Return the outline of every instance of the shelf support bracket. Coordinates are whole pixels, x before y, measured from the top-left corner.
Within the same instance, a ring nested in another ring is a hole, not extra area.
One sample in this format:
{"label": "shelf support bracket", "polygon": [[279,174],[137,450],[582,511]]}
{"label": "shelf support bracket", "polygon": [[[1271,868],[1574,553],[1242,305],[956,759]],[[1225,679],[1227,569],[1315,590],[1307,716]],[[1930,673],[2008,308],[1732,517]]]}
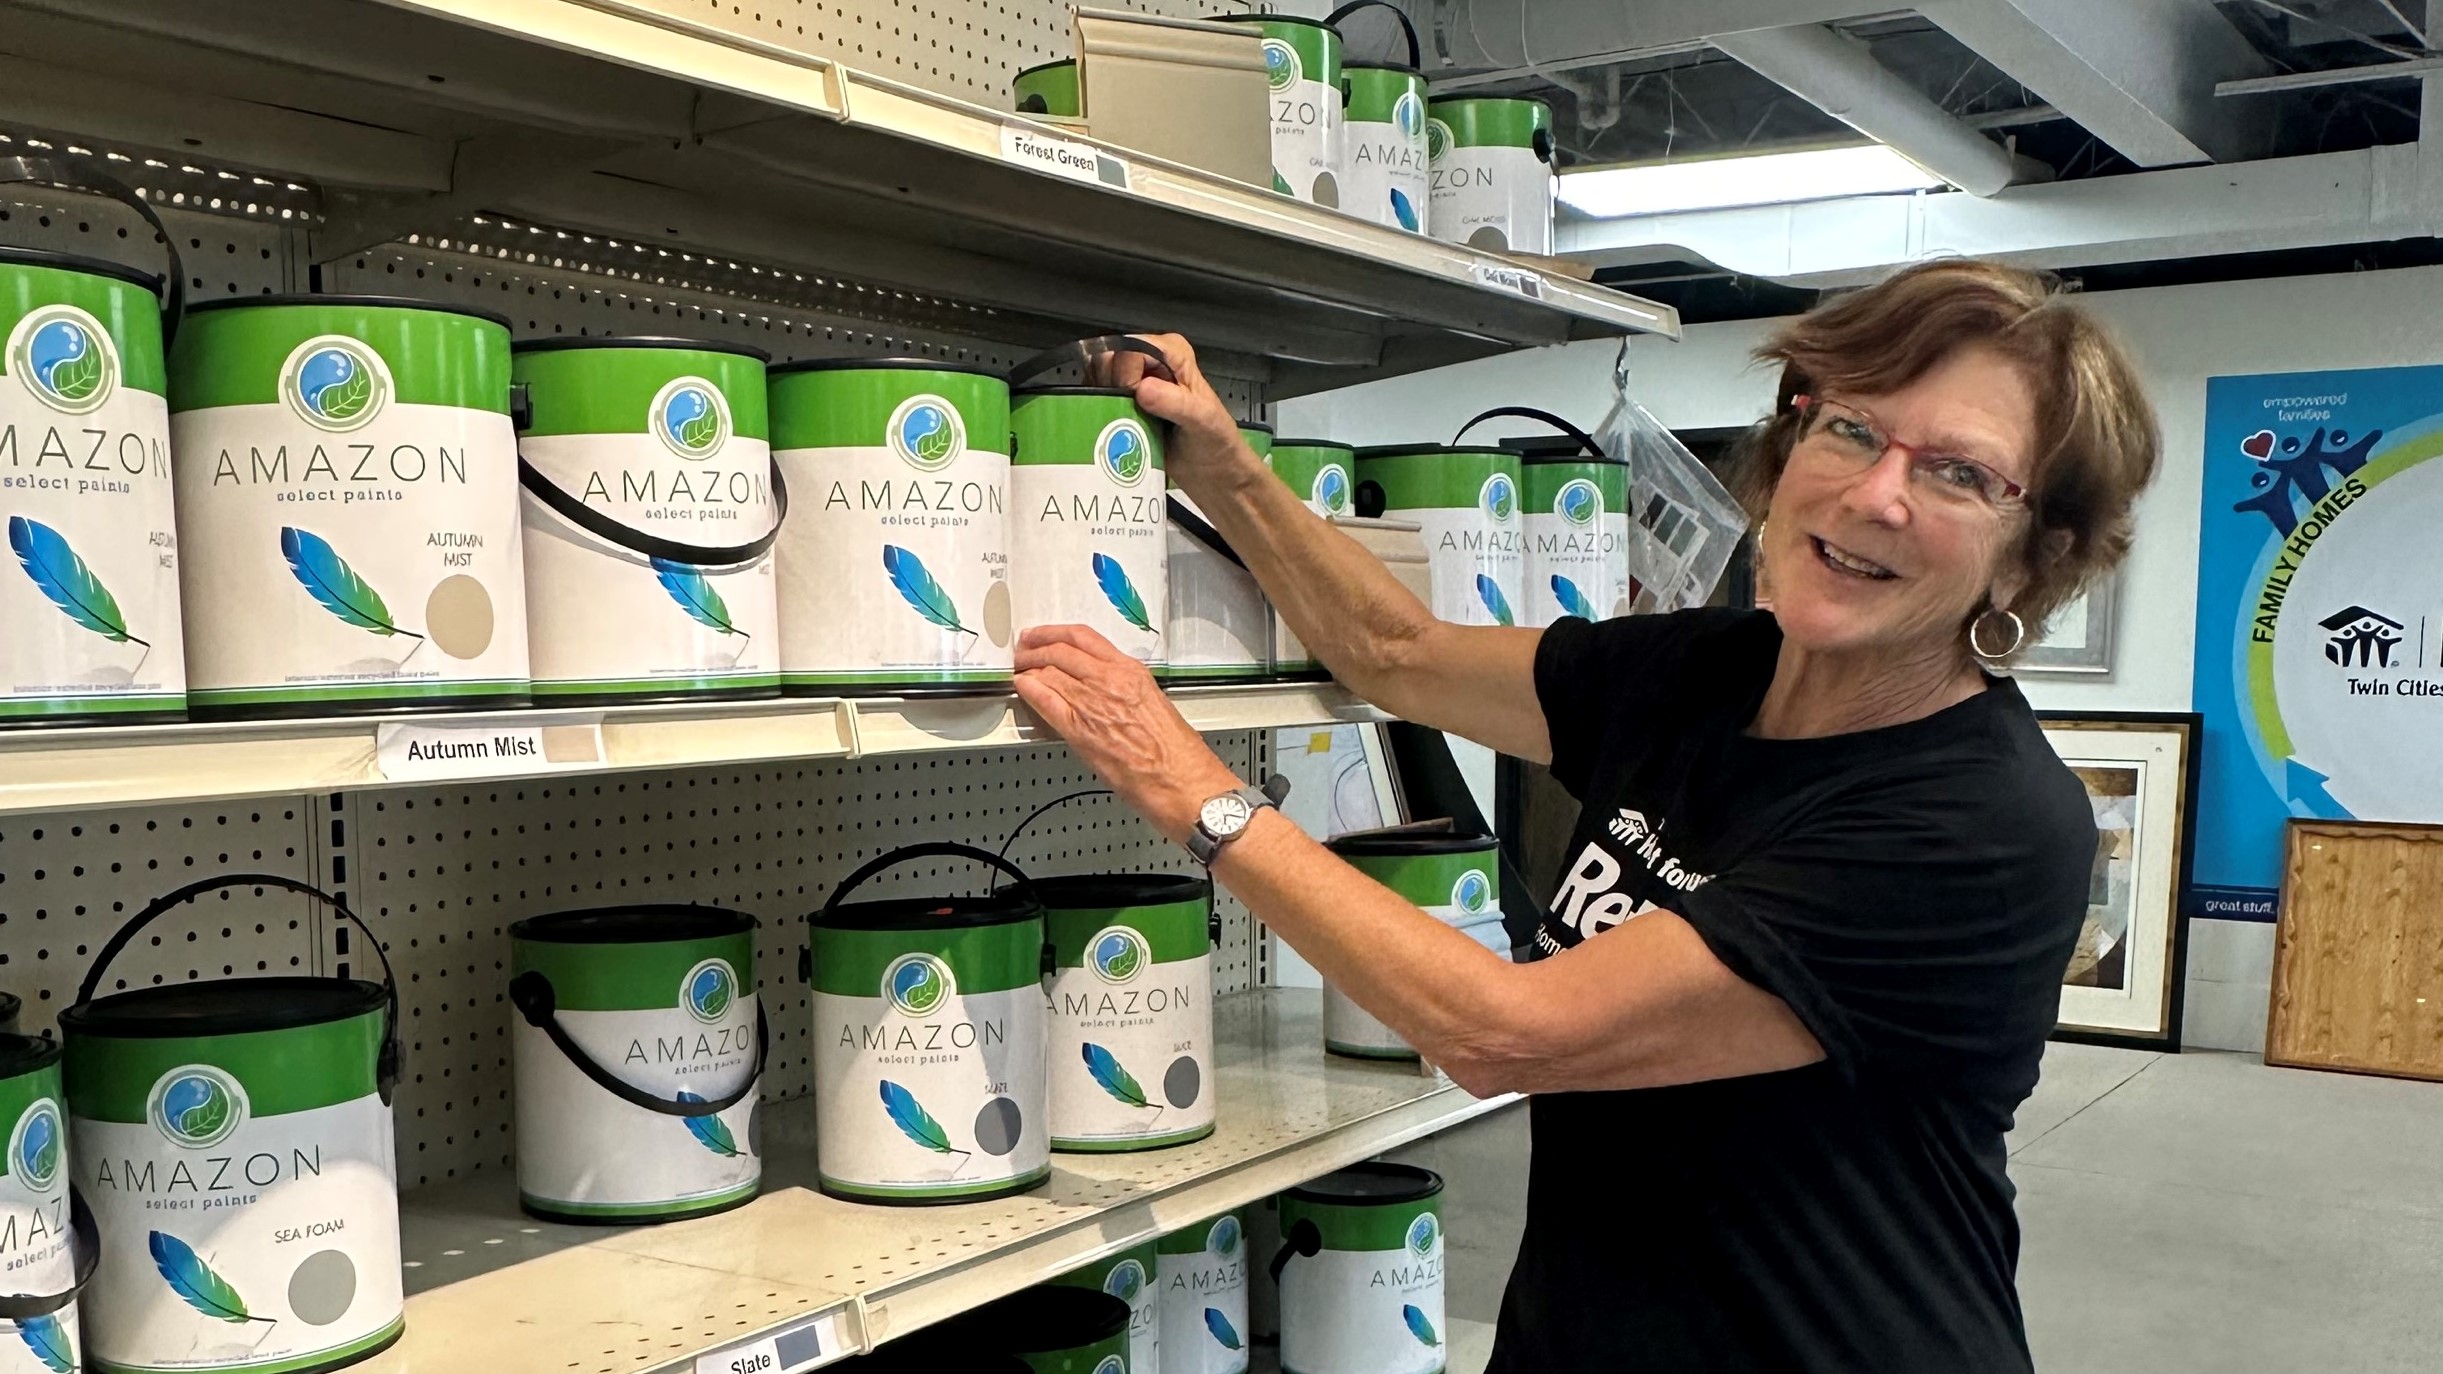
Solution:
{"label": "shelf support bracket", "polygon": [[633,139],[523,130],[467,138],[456,145],[452,158],[448,190],[435,194],[333,190],[328,195],[326,220],[312,233],[312,258],[317,263],[334,261],[401,238],[411,232],[432,230],[535,189],[587,175],[605,160],[636,145]]}

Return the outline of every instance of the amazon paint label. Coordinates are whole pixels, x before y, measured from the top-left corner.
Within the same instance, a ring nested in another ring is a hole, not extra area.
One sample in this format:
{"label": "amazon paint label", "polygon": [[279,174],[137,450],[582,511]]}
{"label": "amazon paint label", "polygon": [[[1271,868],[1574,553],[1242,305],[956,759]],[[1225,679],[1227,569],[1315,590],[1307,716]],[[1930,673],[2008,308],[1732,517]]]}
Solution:
{"label": "amazon paint label", "polygon": [[1159,1240],[1158,1279],[1163,1374],[1245,1374],[1250,1365],[1246,1238],[1242,1217],[1230,1212]]}
{"label": "amazon paint label", "polygon": [[1429,554],[1434,613],[1438,619],[1466,625],[1513,625],[1521,623],[1517,609],[1523,599],[1523,536],[1513,500],[1497,515],[1487,501],[1474,506],[1386,509],[1384,518],[1415,522],[1421,526],[1420,538]]}
{"label": "amazon paint label", "polygon": [[391,1112],[375,1095],[278,1115],[256,1115],[239,1080],[206,1064],[172,1068],[152,1087],[149,1120],[131,1123],[75,1117],[74,1174],[101,1228],[101,1262],[81,1302],[90,1361],[114,1369],[272,1371],[342,1360],[377,1349],[397,1334],[404,1317]]}
{"label": "amazon paint label", "polygon": [[1594,622],[1610,616],[1612,600],[1612,556],[1606,552],[1604,524],[1610,502],[1598,478],[1604,471],[1598,464],[1541,463],[1528,466],[1523,475],[1524,521],[1522,624],[1542,628],[1571,615]]}
{"label": "amazon paint label", "polygon": [[1406,1248],[1375,1251],[1335,1250],[1327,1247],[1312,1257],[1293,1257],[1283,1271],[1279,1285],[1281,1312],[1281,1366],[1285,1374],[1439,1374],[1447,1367],[1441,1332],[1446,1322],[1441,1254],[1419,1255]]}
{"label": "amazon paint label", "polygon": [[1549,256],[1553,249],[1554,187],[1552,169],[1529,147],[1494,144],[1465,146],[1447,140],[1432,160],[1428,223],[1432,237],[1492,252]]}
{"label": "amazon paint label", "polygon": [[[1145,934],[1131,925],[1114,923],[1086,939],[1084,965],[1059,967],[1049,989],[1052,1135],[1055,1149],[1085,1151],[1166,1146],[1200,1138],[1213,1130],[1216,1114],[1212,1058],[1211,957],[1202,948],[1192,957],[1158,963]],[[1196,945],[1204,946],[1204,915],[1200,904],[1191,911]]]}
{"label": "amazon paint label", "polygon": [[151,293],[130,283],[55,268],[0,264],[0,321],[6,321],[0,380],[0,522],[6,526],[7,552],[0,562],[0,689],[0,721],[180,711],[186,705],[177,539],[156,307]]}
{"label": "amazon paint label", "polygon": [[[551,1211],[589,1217],[650,1219],[657,1214],[705,1210],[755,1194],[761,1175],[754,1090],[721,1112],[695,1118],[656,1113],[621,1100],[587,1078],[541,1031],[520,1017],[512,1025],[518,1185],[522,1199]],[[672,1005],[651,1010],[558,1010],[560,1026],[589,1057],[624,1083],[667,1100],[689,1094],[708,1102],[737,1092],[754,1072],[756,993],[739,990],[738,975],[715,967],[702,974],[732,990],[709,1020],[701,998],[691,1006],[687,993],[697,978],[678,986]]]}
{"label": "amazon paint label", "polygon": [[1040,625],[1079,623],[1095,629],[1130,656],[1152,665],[1164,663],[1169,591],[1164,494],[1159,470],[1133,486],[1121,486],[1092,465],[1021,463],[1011,471],[1011,493],[1017,512],[1012,531],[1012,587],[1018,629]]}
{"label": "amazon paint label", "polygon": [[[9,1126],[8,1153],[0,1178],[0,1291],[37,1295],[65,1294],[74,1283],[74,1259],[70,1246],[70,1209],[67,1117],[61,1104],[60,1074],[56,1065],[42,1065],[0,1083],[0,1123]],[[82,1347],[77,1304],[72,1302],[58,1311],[17,1322],[0,1321],[0,1374],[50,1374],[75,1369]]]}

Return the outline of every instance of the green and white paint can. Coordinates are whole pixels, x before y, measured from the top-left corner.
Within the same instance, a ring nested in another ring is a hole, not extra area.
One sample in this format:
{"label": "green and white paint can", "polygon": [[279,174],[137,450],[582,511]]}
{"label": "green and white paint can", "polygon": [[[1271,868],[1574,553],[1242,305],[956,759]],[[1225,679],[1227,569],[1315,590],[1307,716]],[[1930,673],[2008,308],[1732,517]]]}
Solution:
{"label": "green and white paint can", "polygon": [[[1408,902],[1506,955],[1509,947],[1499,904],[1498,851],[1493,838],[1433,832],[1363,831],[1337,837],[1326,842],[1333,853]],[[1327,1050],[1349,1057],[1415,1060],[1418,1053],[1390,1028],[1327,983],[1325,991],[1323,1025]]]}
{"label": "green and white paint can", "polygon": [[1593,621],[1608,618],[1612,613],[1617,543],[1607,526],[1625,499],[1625,468],[1593,457],[1551,458],[1523,458],[1522,487],[1524,498],[1524,623],[1541,628],[1569,615]]}
{"label": "green and white paint can", "polygon": [[812,916],[806,975],[812,987],[818,1184],[828,1194],[855,1201],[925,1204],[983,1200],[1031,1189],[1049,1178],[1045,976],[1048,970],[1042,907],[1022,890],[979,897],[914,897],[845,902],[846,895],[889,867],[920,857],[957,857],[988,864],[1025,883],[1023,872],[987,851],[941,841],[896,848],[859,867]]}
{"label": "green and white paint can", "polygon": [[505,318],[464,308],[382,297],[267,296],[214,300],[194,307],[169,354],[171,425],[192,710],[227,717],[525,705],[529,700],[529,658],[515,435],[509,415],[510,334]]}
{"label": "green and white paint can", "polygon": [[908,1342],[910,1354],[924,1357],[918,1366],[930,1374],[986,1367],[979,1362],[1014,1354],[1035,1374],[1145,1374],[1130,1358],[1131,1305],[1099,1290],[1054,1283],[1022,1290],[973,1308],[936,1327],[916,1334]]}
{"label": "green and white paint can", "polygon": [[1262,680],[1268,673],[1271,610],[1256,580],[1192,498],[1174,486],[1168,493],[1167,551],[1168,609],[1165,662],[1154,675],[1166,683],[1242,683]]}
{"label": "green and white paint can", "polygon": [[1541,101],[1514,98],[1460,97],[1430,100],[1428,130],[1431,201],[1428,223],[1432,237],[1494,252],[1546,255],[1552,253],[1555,198],[1553,123],[1550,108]]}
{"label": "green and white paint can", "polygon": [[794,501],[777,547],[784,691],[812,695],[984,692],[1005,689],[1011,674],[1014,627],[1008,571],[1009,398],[1007,384],[994,372],[925,359],[885,358],[788,363],[769,370],[773,449]]}
{"label": "green and white paint can", "polygon": [[1161,1369],[1161,1327],[1158,1303],[1156,1245],[1150,1241],[1071,1272],[1053,1282],[1057,1285],[1095,1290],[1126,1302],[1130,1308],[1128,1366],[1131,1370],[1152,1371]]}
{"label": "green and white paint can", "polygon": [[391,1095],[401,1067],[394,984],[378,983],[348,978],[260,977],[155,986],[92,997],[113,957],[150,922],[183,901],[228,887],[277,888],[312,896],[358,927],[359,938],[379,956],[379,941],[337,900],[291,878],[238,873],[196,882],[157,899],[117,931],[88,970],[75,1004],[60,1013],[75,1182],[92,1206],[101,1239],[99,1267],[79,1304],[89,1369],[105,1371],[213,1370],[255,1374],[303,1374],[348,1366],[392,1344],[404,1325]]}
{"label": "green and white paint can", "polygon": [[0,575],[0,725],[174,720],[187,706],[176,527],[158,278],[105,262],[27,250],[0,250],[0,372],[0,503],[9,552]]}
{"label": "green and white paint can", "polygon": [[0,1035],[0,1122],[8,1123],[8,1154],[0,1169],[0,1268],[11,1296],[0,1297],[0,1374],[50,1374],[77,1369],[82,1348],[76,1300],[80,1290],[77,1247],[87,1250],[81,1261],[90,1275],[95,1237],[89,1233],[72,1243],[72,1232],[90,1219],[76,1216],[69,1185],[72,1172],[60,1067],[61,1047],[54,1041],[8,1033]]}
{"label": "green and white paint can", "polygon": [[513,923],[511,1001],[521,1015],[512,1028],[517,1171],[521,1206],[531,1214],[557,1221],[610,1224],[663,1221],[727,1210],[755,1197],[763,1169],[756,1125],[758,1090],[769,1038],[755,977],[753,916],[715,907],[656,904],[555,913]]}
{"label": "green and white paint can", "polygon": [[1412,23],[1402,9],[1386,0],[1352,0],[1327,14],[1325,22],[1339,28],[1353,15],[1372,8],[1396,18],[1405,47],[1406,61],[1343,61],[1344,125],[1340,143],[1342,206],[1362,218],[1411,232],[1425,233],[1429,206],[1426,82],[1420,71],[1420,45]]}
{"label": "green and white paint can", "polygon": [[514,346],[525,562],[534,696],[538,703],[627,702],[777,695],[779,687],[779,623],[772,551],[786,507],[786,492],[770,454],[763,353],[743,346],[675,338],[586,338],[539,339]]}
{"label": "green and white paint can", "polygon": [[[1354,514],[1356,453],[1353,447],[1323,438],[1282,438],[1275,441],[1271,456],[1272,471],[1318,515],[1327,519]],[[1271,661],[1276,675],[1284,677],[1318,676],[1324,671],[1277,612],[1273,615]]]}
{"label": "green and white paint can", "polygon": [[1166,511],[1162,445],[1156,430],[1127,389],[1071,386],[1021,387],[1012,393],[1010,577],[1017,629],[1078,622],[1097,630],[1124,652],[1152,666],[1164,663],[1168,605]]}
{"label": "green and white paint can", "polygon": [[1439,1212],[1443,1181],[1430,1170],[1372,1161],[1333,1173],[1279,1195],[1283,1246],[1271,1263],[1280,1293],[1280,1357],[1283,1374],[1438,1374],[1446,1368],[1443,1242]]}
{"label": "green and white paint can", "polygon": [[1269,467],[1269,456],[1275,440],[1275,429],[1271,424],[1258,421],[1240,421],[1237,426],[1240,437],[1259,458],[1265,459]]}
{"label": "green and white paint can", "polygon": [[1336,29],[1319,20],[1272,14],[1221,16],[1218,22],[1259,24],[1268,81],[1272,128],[1271,139],[1275,191],[1311,203],[1335,208],[1343,202],[1338,180],[1344,97],[1341,87],[1341,37]]}
{"label": "green and white paint can", "polygon": [[1232,1212],[1164,1236],[1157,1242],[1159,1310],[1164,1350],[1162,1374],[1244,1374],[1249,1367],[1249,1322],[1245,1227],[1241,1213]]}
{"label": "green and white paint can", "polygon": [[1014,108],[1022,114],[1041,114],[1069,118],[1080,117],[1081,111],[1078,65],[1074,59],[1065,59],[1029,67],[1018,72],[1013,79]]}
{"label": "green and white paint can", "polygon": [[1054,971],[1048,987],[1051,1148],[1066,1152],[1112,1152],[1159,1148],[1200,1140],[1215,1130],[1216,1104],[1213,1062],[1211,888],[1205,879],[1163,874],[1098,874],[1033,879],[1032,888],[1043,906]]}
{"label": "green and white paint can", "polygon": [[1417,522],[1431,565],[1434,615],[1443,620],[1469,625],[1515,625],[1523,592],[1523,541],[1520,517],[1520,462],[1515,450],[1500,447],[1411,445],[1370,448],[1358,452],[1357,474],[1365,506],[1379,499],[1383,517]]}

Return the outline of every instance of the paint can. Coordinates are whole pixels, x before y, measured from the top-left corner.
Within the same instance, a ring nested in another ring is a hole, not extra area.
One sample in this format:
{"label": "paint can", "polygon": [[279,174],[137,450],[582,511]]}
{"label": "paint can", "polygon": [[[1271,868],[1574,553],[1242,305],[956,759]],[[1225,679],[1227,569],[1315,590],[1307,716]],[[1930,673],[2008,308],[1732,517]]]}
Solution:
{"label": "paint can", "polygon": [[659,1222],[727,1210],[755,1197],[763,1168],[755,1113],[770,1034],[754,977],[753,916],[717,907],[653,904],[555,913],[513,923],[510,999],[520,1014],[511,1038],[520,1207],[544,1219],[587,1224]]}
{"label": "paint can", "polygon": [[773,696],[779,691],[779,620],[771,551],[786,512],[787,493],[770,453],[763,352],[743,346],[681,339],[588,337],[525,341],[512,347],[533,691],[537,704],[612,703]]}
{"label": "paint can", "polygon": [[909,1339],[910,1354],[926,1357],[926,1371],[964,1370],[972,1360],[1017,1355],[1034,1374],[1133,1374],[1129,1357],[1131,1311],[1128,1303],[1098,1290],[1047,1283],[1007,1295],[971,1309]]}
{"label": "paint can", "polygon": [[1162,1374],[1245,1374],[1249,1366],[1248,1339],[1250,1328],[1246,1274],[1246,1234],[1242,1214],[1234,1211],[1161,1237],[1157,1244],[1159,1311],[1164,1351]]}
{"label": "paint can", "polygon": [[973,693],[1005,690],[1011,675],[1014,628],[1008,576],[1009,389],[998,373],[928,359],[884,358],[789,363],[769,369],[774,454],[795,500],[795,517],[783,524],[777,550],[783,691],[804,695]]}
{"label": "paint can", "polygon": [[1067,1152],[1115,1152],[1163,1148],[1202,1139],[1214,1131],[1216,1115],[1212,1017],[1213,892],[1207,879],[1165,874],[1098,874],[1033,879],[1032,888],[1042,905],[1053,964],[1048,1039],[1052,1149]]}
{"label": "paint can", "polygon": [[515,435],[509,416],[509,322],[496,314],[400,298],[301,295],[225,298],[194,305],[169,354],[170,404],[191,710],[223,718],[515,706],[529,703],[529,658]]}
{"label": "paint can", "polygon": [[1527,406],[1506,406],[1486,410],[1461,426],[1455,440],[1488,418],[1511,417],[1529,419],[1552,427],[1576,443],[1576,454],[1522,454],[1522,577],[1521,624],[1541,628],[1567,616],[1599,621],[1612,614],[1616,568],[1625,569],[1625,557],[1606,523],[1623,509],[1626,493],[1626,467],[1612,460],[1586,431],[1551,412]]}
{"label": "paint can", "polygon": [[[1327,439],[1307,438],[1276,438],[1271,455],[1272,471],[1318,515],[1328,519],[1354,513],[1356,452],[1351,446]],[[1323,667],[1306,649],[1277,611],[1272,618],[1271,664],[1276,677],[1286,679],[1319,678],[1325,675]]]}
{"label": "paint can", "polygon": [[1261,681],[1268,675],[1271,609],[1253,575],[1191,497],[1174,487],[1167,494],[1167,551],[1168,611],[1165,664],[1154,671],[1157,678],[1171,684],[1216,684]]}
{"label": "paint can", "polygon": [[[894,849],[859,867],[808,920],[812,931],[803,971],[812,987],[819,1188],[847,1200],[918,1205],[990,1199],[1028,1190],[1049,1178],[1044,979],[1049,971],[1042,906],[1025,892],[1026,875],[1006,860],[970,846],[937,841]],[[924,857],[957,857],[988,864],[1017,880],[1020,889],[979,897],[911,897],[845,902],[848,894],[891,866]]]}
{"label": "paint can", "polygon": [[99,1258],[98,1236],[91,1215],[68,1184],[72,1174],[58,1042],[0,1032],[0,1121],[9,1124],[8,1151],[0,1170],[0,1235],[5,1235],[8,1296],[0,1296],[0,1370],[36,1374],[77,1369],[81,1349],[77,1301]]}
{"label": "paint can", "polygon": [[1445,1369],[1443,1244],[1440,1216],[1441,1178],[1429,1169],[1371,1161],[1333,1173],[1279,1195],[1283,1245],[1270,1264],[1280,1292],[1281,1364],[1284,1374],[1438,1374]]}
{"label": "paint can", "polygon": [[[101,1233],[101,1262],[79,1306],[91,1367],[303,1374],[348,1366],[392,1344],[404,1325],[391,1095],[401,1070],[396,988],[378,940],[337,898],[296,880],[267,874],[230,874],[191,883],[153,901],[109,938],[60,1018],[76,1183],[91,1204]],[[358,928],[359,939],[383,962],[384,981],[281,976],[153,986],[93,997],[113,958],[152,921],[190,898],[236,887],[279,888],[315,899]]]}
{"label": "paint can", "polygon": [[1035,114],[1077,119],[1081,114],[1078,64],[1075,59],[1065,59],[1021,69],[1013,78],[1014,109],[1021,114]]}
{"label": "paint can", "polygon": [[1156,1245],[1149,1241],[1083,1267],[1053,1281],[1056,1285],[1089,1289],[1120,1299],[1130,1307],[1128,1368],[1133,1371],[1161,1370],[1161,1331],[1158,1302]]}
{"label": "paint can", "polygon": [[1333,208],[1342,204],[1338,181],[1339,143],[1342,130],[1341,35],[1328,23],[1308,18],[1262,13],[1217,17],[1218,22],[1260,25],[1272,123],[1273,190],[1302,201]]}
{"label": "paint can", "polygon": [[1549,106],[1538,100],[1494,97],[1452,97],[1429,101],[1427,132],[1431,186],[1428,225],[1432,237],[1493,252],[1544,255],[1552,254],[1555,199],[1553,120]]}
{"label": "paint can", "polygon": [[1259,458],[1265,459],[1269,467],[1269,457],[1274,443],[1275,430],[1273,425],[1259,421],[1238,421],[1237,426],[1240,437]]}
{"label": "paint can", "polygon": [[1427,444],[1368,448],[1358,451],[1359,513],[1418,523],[1432,565],[1433,613],[1442,620],[1471,625],[1515,625],[1524,586],[1519,492],[1520,462],[1515,449],[1491,446],[1439,446]]}
{"label": "paint can", "polygon": [[[1507,957],[1510,944],[1499,905],[1498,848],[1494,838],[1409,829],[1357,831],[1326,841],[1328,850],[1407,901]],[[1323,1024],[1327,1050],[1348,1057],[1415,1060],[1418,1053],[1383,1023],[1327,983],[1325,991]]]}
{"label": "paint can", "polygon": [[[1116,387],[1019,385],[1029,373],[1024,369],[1012,379],[1010,475],[1010,584],[1017,628],[1080,622],[1098,631],[1127,654],[1155,667],[1164,663],[1169,589],[1163,451],[1157,427],[1137,405],[1131,390]],[[1160,356],[1152,346],[1133,339],[1115,339],[1115,347]]]}
{"label": "paint can", "polygon": [[1413,24],[1402,10],[1384,0],[1353,0],[1330,13],[1324,22],[1337,26],[1354,13],[1367,9],[1382,9],[1398,20],[1407,53],[1406,63],[1347,60],[1342,64],[1345,120],[1340,142],[1340,182],[1343,207],[1360,218],[1415,233],[1427,232],[1430,196],[1427,124],[1427,85],[1420,69],[1420,48]]}

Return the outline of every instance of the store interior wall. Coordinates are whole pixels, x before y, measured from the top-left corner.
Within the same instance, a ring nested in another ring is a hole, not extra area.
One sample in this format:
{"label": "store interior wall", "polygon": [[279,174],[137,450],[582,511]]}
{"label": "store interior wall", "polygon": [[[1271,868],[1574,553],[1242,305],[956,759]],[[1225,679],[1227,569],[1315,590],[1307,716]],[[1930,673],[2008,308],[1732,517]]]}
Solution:
{"label": "store interior wall", "polygon": [[[2028,676],[2024,691],[2039,709],[2140,712],[2190,710],[2206,378],[2214,376],[2443,363],[2443,331],[2434,326],[2443,302],[2443,268],[2415,268],[2094,293],[2084,303],[2117,332],[2136,359],[2161,417],[2165,457],[2158,479],[2139,505],[2137,539],[2122,576],[2114,669],[2104,677]],[[1375,382],[1280,405],[1280,432],[1325,435],[1358,444],[1446,437],[1481,409],[1510,403],[1544,407],[1592,426],[1608,410],[1617,344],[1596,340]],[[1748,362],[1748,353],[1778,322],[1759,320],[1691,325],[1681,342],[1642,338],[1630,347],[1630,389],[1660,420],[1676,429],[1714,429],[1749,425],[1771,405],[1774,377]],[[2274,928],[2268,923],[2198,920],[2191,924],[2183,1035],[2191,1047],[2262,1051],[2268,1003]],[[1490,800],[1490,758],[1464,759],[1485,775]]]}

